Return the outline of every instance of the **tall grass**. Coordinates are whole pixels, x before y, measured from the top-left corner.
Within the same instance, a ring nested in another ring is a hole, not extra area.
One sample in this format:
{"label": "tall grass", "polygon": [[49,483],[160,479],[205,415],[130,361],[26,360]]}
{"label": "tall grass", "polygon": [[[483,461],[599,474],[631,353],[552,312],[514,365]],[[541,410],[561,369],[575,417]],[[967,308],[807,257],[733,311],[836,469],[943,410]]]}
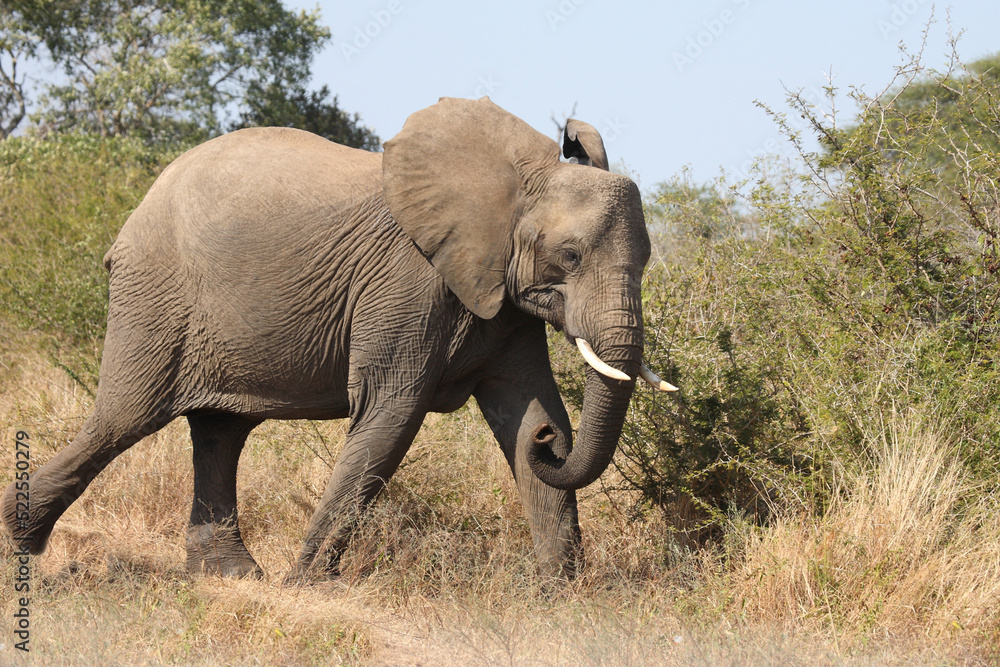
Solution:
{"label": "tall grass", "polygon": [[[630,491],[585,491],[580,504],[588,566],[579,580],[556,592],[534,579],[531,541],[505,461],[473,407],[428,421],[401,470],[357,533],[338,582],[305,588],[284,588],[280,581],[295,560],[308,519],[343,440],[342,423],[268,423],[252,434],[239,473],[240,513],[248,546],[267,573],[262,582],[190,578],[184,571],[184,539],[193,483],[186,426],[181,420],[135,446],[112,464],[58,523],[47,554],[34,559],[33,648],[49,664],[258,664],[324,664],[420,661],[427,663],[748,664],[785,660],[860,663],[922,659],[988,660],[996,651],[999,535],[995,492],[979,486],[947,439],[917,417],[898,418],[866,434],[867,465],[837,472],[836,491],[824,512],[782,511],[763,527],[740,519],[727,523],[718,546],[692,550],[680,546],[663,514],[630,514]],[[51,456],[81,425],[93,400],[63,373],[39,358],[25,361],[14,391],[0,399],[0,417],[10,438],[14,426],[31,432],[39,464]],[[15,603],[10,585],[0,586],[0,612],[8,619]],[[12,581],[11,559],[3,558],[4,580]]]}
{"label": "tall grass", "polygon": [[994,646],[1000,618],[996,605],[1000,589],[1000,522],[995,491],[982,489],[958,458],[954,445],[915,416],[899,417],[882,430],[866,434],[873,461],[864,471],[843,471],[829,506],[822,515],[799,513],[784,515],[766,531],[745,531],[736,536],[740,565],[734,576],[734,606],[746,617],[792,627],[804,625],[828,629],[845,642],[857,641],[858,636],[905,637],[916,631],[946,641],[981,639]]}

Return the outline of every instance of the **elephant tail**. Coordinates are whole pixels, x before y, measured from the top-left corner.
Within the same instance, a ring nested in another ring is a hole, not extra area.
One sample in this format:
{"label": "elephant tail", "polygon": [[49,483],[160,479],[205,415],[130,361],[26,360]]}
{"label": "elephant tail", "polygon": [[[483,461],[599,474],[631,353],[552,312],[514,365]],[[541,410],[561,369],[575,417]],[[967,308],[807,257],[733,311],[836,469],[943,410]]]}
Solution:
{"label": "elephant tail", "polygon": [[117,238],[115,241],[106,253],[103,258],[103,264],[106,270],[110,273],[112,269],[114,259],[117,254],[116,252],[118,244]]}

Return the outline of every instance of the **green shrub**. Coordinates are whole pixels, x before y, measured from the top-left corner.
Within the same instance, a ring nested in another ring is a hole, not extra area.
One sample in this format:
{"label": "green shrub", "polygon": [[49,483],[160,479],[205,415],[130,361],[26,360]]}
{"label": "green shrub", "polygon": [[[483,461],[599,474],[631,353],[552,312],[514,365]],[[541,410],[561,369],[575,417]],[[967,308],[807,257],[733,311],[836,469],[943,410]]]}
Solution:
{"label": "green shrub", "polygon": [[[997,355],[1000,314],[1000,154],[1000,88],[992,59],[941,75],[912,64],[900,70],[898,83],[877,99],[854,94],[861,110],[849,129],[793,93],[790,107],[820,139],[821,151],[809,152],[798,129],[783,114],[770,112],[800,155],[796,171],[779,171],[773,162],[764,162],[746,183],[696,185],[685,172],[648,196],[646,207],[655,252],[645,287],[647,363],[682,390],[667,396],[638,387],[615,461],[623,488],[636,492],[638,507],[665,512],[686,535],[699,539],[715,534],[734,512],[762,521],[773,504],[819,510],[826,504],[839,469],[873,464],[865,433],[894,414],[911,410],[948,431],[973,468],[990,475],[1000,460],[1000,386]],[[561,380],[578,408],[583,389],[564,371]]]}
{"label": "green shrub", "polygon": [[88,388],[96,386],[97,358],[106,323],[107,277],[101,261],[123,223],[161,170],[181,149],[151,149],[136,140],[106,139],[84,135],[59,135],[49,139],[11,138],[0,142],[0,317],[7,325],[41,334],[50,357]]}
{"label": "green shrub", "polygon": [[865,344],[865,355],[895,359],[896,376],[883,386],[884,399],[877,403],[883,411],[912,407],[947,424],[973,462],[995,461],[1000,452],[994,444],[1000,425],[997,353],[1000,342],[1000,249],[996,248],[1000,229],[1000,133],[1000,80],[995,56],[963,67],[956,56],[947,73],[934,72],[914,61],[899,70],[897,80],[885,94],[872,98],[853,93],[861,111],[850,128],[839,129],[794,95],[790,103],[815,129],[824,149],[821,154],[802,156],[812,168],[808,185],[828,200],[807,213],[808,225],[823,237],[830,264],[840,268],[817,276],[816,288],[831,291],[839,284],[853,285],[854,298],[824,303],[824,310],[834,321],[854,320],[850,328]]}

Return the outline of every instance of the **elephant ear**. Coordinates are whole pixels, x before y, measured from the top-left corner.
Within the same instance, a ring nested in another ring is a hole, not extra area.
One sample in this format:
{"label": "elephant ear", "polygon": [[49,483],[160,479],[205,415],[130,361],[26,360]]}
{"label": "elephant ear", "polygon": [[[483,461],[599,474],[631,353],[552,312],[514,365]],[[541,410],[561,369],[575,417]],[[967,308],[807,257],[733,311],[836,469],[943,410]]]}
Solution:
{"label": "elephant ear", "polygon": [[478,100],[443,98],[436,104],[409,116],[400,133],[384,144],[383,183],[385,200],[395,221],[407,233],[464,305],[479,317],[490,319],[498,312],[505,296],[505,275],[512,252],[514,226],[526,203],[526,192],[537,189],[536,179],[547,171],[546,165],[558,165],[558,145],[485,97]]}
{"label": "elephant ear", "polygon": [[563,140],[563,156],[568,159],[575,158],[582,163],[589,164],[604,170],[609,171],[609,163],[601,135],[592,125],[575,119],[569,119],[564,129]]}

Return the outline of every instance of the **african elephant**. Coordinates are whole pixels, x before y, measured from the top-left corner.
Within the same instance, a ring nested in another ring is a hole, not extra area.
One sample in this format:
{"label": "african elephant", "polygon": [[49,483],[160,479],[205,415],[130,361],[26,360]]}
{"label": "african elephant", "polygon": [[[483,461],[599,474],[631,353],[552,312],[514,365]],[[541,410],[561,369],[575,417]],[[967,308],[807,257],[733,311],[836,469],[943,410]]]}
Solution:
{"label": "african elephant", "polygon": [[[216,138],[183,154],[163,171],[103,259],[111,281],[108,323],[94,412],[70,444],[30,476],[30,509],[19,508],[13,483],[3,495],[3,518],[14,539],[41,553],[57,519],[114,457],[180,415],[188,418],[193,445],[194,497],[186,543],[188,569],[230,576],[261,576],[261,570],[243,543],[237,519],[236,477],[238,460],[248,434],[265,419],[351,419],[345,445],[310,525],[291,580],[333,576],[356,521],[397,469],[427,413],[455,411],[474,395],[510,466],[528,518],[541,573],[572,577],[579,557],[580,536],[575,490],[595,481],[611,461],[642,360],[643,334],[640,281],[650,250],[638,189],[630,179],[609,172],[602,140],[592,126],[572,120],[567,126],[562,163],[558,145],[485,98],[476,100],[445,99],[412,115],[380,154],[343,147],[306,132],[283,128],[247,129]],[[548,361],[545,321],[576,342],[599,372],[588,367],[578,445],[571,448],[571,426]]]}

